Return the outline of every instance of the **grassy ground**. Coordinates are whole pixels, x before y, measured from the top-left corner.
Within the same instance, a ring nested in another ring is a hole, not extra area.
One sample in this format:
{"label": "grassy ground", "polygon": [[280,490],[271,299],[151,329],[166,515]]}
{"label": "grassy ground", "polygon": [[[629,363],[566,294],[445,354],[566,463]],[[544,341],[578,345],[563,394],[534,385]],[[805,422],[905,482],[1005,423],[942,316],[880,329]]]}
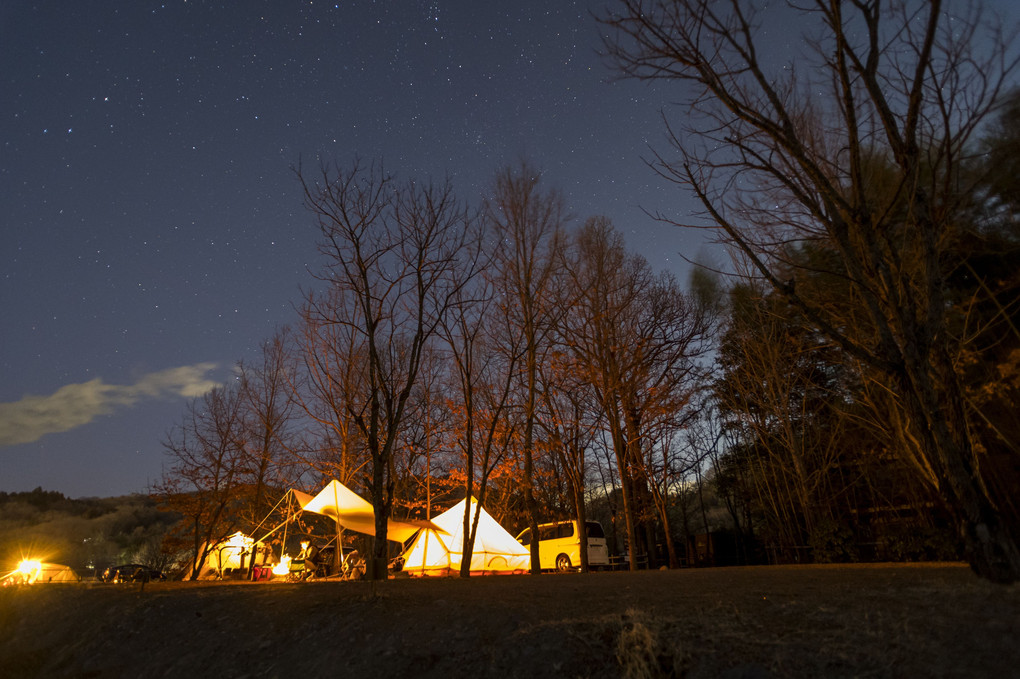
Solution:
{"label": "grassy ground", "polygon": [[351,676],[356,677],[667,677],[749,679],[779,677],[1020,677],[1020,586],[1001,587],[978,580],[966,567],[955,564],[771,567],[616,573],[363,582],[251,583],[38,586],[0,591],[0,675],[7,677],[186,677],[190,675],[233,677]]}

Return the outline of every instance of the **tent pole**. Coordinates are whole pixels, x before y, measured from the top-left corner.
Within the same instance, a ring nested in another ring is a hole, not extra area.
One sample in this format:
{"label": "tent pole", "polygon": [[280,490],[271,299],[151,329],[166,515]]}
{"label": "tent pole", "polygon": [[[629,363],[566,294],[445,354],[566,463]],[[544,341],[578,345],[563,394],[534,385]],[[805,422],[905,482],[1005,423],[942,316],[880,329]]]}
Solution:
{"label": "tent pole", "polygon": [[250,533],[254,536],[256,533],[266,522],[279,507],[282,503],[287,501],[289,505],[289,499],[292,494],[289,488],[282,499],[277,502],[269,512]]}
{"label": "tent pole", "polygon": [[424,576],[428,562],[428,545],[429,543],[430,529],[426,529],[422,530],[425,537],[423,552],[423,558],[422,562],[421,575]]}
{"label": "tent pole", "polygon": [[287,531],[289,524],[292,519],[292,509],[293,493],[289,493],[289,496],[287,506],[287,520],[284,525],[283,538],[281,546],[280,563],[282,563],[285,552],[287,539]]}
{"label": "tent pole", "polygon": [[337,542],[334,557],[334,567],[335,571],[339,576],[341,569],[341,565],[343,561],[342,548],[342,529],[340,521],[340,512],[337,491],[337,486],[333,483],[334,505],[336,509],[335,516],[335,522],[337,538]]}

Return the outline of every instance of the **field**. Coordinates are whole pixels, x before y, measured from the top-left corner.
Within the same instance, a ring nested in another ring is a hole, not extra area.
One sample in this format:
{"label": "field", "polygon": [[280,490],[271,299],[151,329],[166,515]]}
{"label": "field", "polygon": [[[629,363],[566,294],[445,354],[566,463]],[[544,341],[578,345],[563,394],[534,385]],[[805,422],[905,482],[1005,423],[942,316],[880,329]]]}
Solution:
{"label": "field", "polygon": [[744,679],[794,677],[1020,677],[1020,586],[1000,587],[979,580],[959,564],[904,565],[770,567],[420,580],[399,579],[386,582],[230,583],[151,583],[144,585],[49,585],[0,590],[0,675],[7,677],[326,677],[668,677]]}

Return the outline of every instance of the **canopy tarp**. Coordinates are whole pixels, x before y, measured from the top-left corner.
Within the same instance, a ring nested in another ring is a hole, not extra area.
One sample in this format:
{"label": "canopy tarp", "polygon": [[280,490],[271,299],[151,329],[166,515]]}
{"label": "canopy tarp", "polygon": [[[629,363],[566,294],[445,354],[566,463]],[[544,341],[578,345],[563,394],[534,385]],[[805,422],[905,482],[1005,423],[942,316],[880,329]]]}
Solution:
{"label": "canopy tarp", "polygon": [[[405,552],[403,569],[410,574],[421,575],[442,575],[459,571],[463,560],[464,531],[463,526],[466,499],[432,520],[446,535],[430,529],[422,530]],[[513,573],[526,571],[530,565],[530,553],[471,497],[471,521],[478,512],[478,525],[472,551],[470,571],[474,574]]]}
{"label": "canopy tarp", "polygon": [[295,489],[291,489],[290,492],[297,501],[302,508],[313,500],[313,496],[303,492]]}
{"label": "canopy tarp", "polygon": [[[303,510],[334,518],[344,529],[375,536],[375,519],[373,506],[338,481],[332,480],[315,496],[301,505]],[[387,523],[387,539],[404,543],[422,528],[437,528],[432,523],[417,521],[401,521],[390,519]],[[300,501],[300,495],[298,491],[293,491]]]}

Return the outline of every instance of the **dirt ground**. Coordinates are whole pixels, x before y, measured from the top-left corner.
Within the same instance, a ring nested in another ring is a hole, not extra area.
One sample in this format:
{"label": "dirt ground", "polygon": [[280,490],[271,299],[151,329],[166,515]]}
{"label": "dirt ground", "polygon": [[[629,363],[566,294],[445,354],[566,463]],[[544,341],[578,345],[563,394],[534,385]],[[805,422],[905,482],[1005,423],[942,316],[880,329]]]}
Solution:
{"label": "dirt ground", "polygon": [[392,580],[383,582],[80,584],[6,588],[0,592],[0,677],[526,677],[667,677],[745,679],[795,677],[1020,677],[1020,586],[1002,587],[978,580],[964,565],[917,565],[768,567],[528,576]]}

